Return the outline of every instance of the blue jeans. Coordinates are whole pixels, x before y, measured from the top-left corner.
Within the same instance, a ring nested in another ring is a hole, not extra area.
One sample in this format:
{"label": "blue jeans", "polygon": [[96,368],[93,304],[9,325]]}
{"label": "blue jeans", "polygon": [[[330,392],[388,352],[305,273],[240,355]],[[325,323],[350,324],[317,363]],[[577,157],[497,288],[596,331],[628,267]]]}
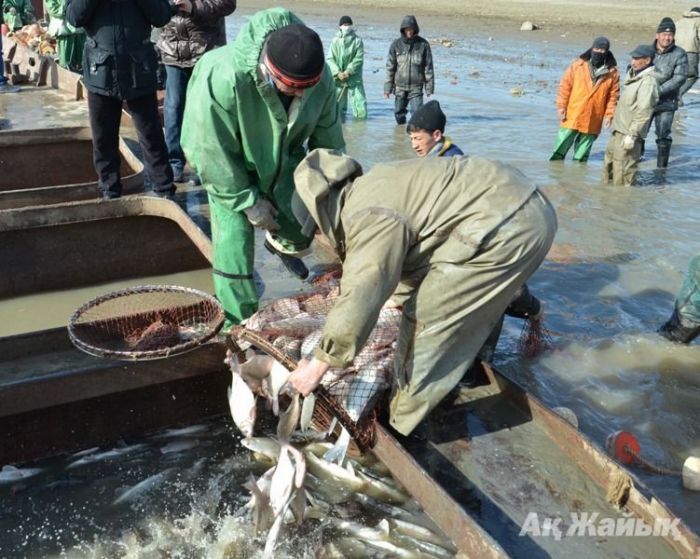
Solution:
{"label": "blue jeans", "polygon": [[4,76],[4,62],[2,56],[2,35],[0,32],[0,85],[2,85],[6,82],[6,78]]}
{"label": "blue jeans", "polygon": [[183,171],[186,161],[185,155],[181,146],[180,140],[186,96],[187,85],[192,74],[193,68],[185,68],[169,65],[165,66],[167,76],[165,93],[164,110],[165,139],[168,151],[168,155],[170,164],[176,174]]}

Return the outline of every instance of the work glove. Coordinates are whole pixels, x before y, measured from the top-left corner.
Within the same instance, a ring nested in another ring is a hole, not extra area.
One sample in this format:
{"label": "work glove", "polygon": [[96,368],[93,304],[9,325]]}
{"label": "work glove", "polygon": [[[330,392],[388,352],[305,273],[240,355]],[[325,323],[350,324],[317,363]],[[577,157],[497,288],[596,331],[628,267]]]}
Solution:
{"label": "work glove", "polygon": [[10,8],[9,9],[9,13],[12,15],[16,15],[17,11],[16,12],[16,8],[12,7]]}
{"label": "work glove", "polygon": [[623,149],[630,151],[634,146],[635,144],[635,138],[630,135],[625,135],[622,140],[622,145]]}
{"label": "work glove", "polygon": [[266,199],[261,197],[254,205],[244,210],[249,221],[253,226],[262,228],[270,231],[279,229],[279,226],[275,219],[278,212],[271,202]]}
{"label": "work glove", "polygon": [[338,75],[338,79],[341,81],[345,81],[348,79],[349,75],[347,72],[339,72]]}

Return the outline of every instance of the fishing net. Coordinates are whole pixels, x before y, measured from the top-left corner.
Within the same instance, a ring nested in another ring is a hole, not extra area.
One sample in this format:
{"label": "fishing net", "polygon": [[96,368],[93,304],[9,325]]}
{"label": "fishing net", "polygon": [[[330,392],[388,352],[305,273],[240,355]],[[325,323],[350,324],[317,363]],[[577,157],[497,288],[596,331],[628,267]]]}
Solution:
{"label": "fishing net", "polygon": [[189,351],[214,337],[221,328],[224,318],[223,309],[213,296],[195,289],[177,286],[161,285],[146,285],[133,287],[103,295],[87,303],[76,310],[69,320],[68,329],[69,337],[75,346],[92,355],[127,360],[159,359]]}
{"label": "fishing net", "polygon": [[[325,400],[332,415],[336,416],[351,433],[356,440],[364,436],[364,426],[371,424],[374,418],[373,412],[385,391],[390,386],[393,372],[393,358],[401,315],[400,308],[385,307],[361,352],[355,358],[351,366],[347,368],[332,368],[325,374],[321,386]],[[296,296],[276,300],[263,307],[246,322],[245,328],[233,333],[238,338],[264,350],[274,349],[293,364],[302,359],[311,359],[321,340],[327,314],[339,296],[339,270],[334,270],[314,280],[312,289]]]}

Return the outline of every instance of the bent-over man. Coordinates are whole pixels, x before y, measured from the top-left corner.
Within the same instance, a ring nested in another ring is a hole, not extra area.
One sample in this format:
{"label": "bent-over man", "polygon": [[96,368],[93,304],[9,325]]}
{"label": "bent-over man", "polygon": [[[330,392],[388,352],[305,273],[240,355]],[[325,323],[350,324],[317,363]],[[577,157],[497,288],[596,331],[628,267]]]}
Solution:
{"label": "bent-over man", "polygon": [[385,303],[399,287],[406,294],[394,363],[395,382],[390,407],[390,424],[397,432],[408,436],[429,412],[457,385],[519,288],[535,272],[550,248],[557,226],[554,210],[546,199],[528,179],[513,167],[472,156],[438,157],[376,165],[364,176],[359,162],[330,150],[314,150],[301,163],[294,174],[298,197],[294,212],[308,235],[317,228],[344,261],[339,298],[327,317],[323,336],[312,361],[301,363],[288,380],[304,396],[314,390],[330,367],[347,367],[362,348]]}
{"label": "bent-over man", "polygon": [[676,298],[672,315],[666,323],[659,329],[659,333],[671,341],[688,344],[700,335],[700,254],[692,259],[684,282]]}

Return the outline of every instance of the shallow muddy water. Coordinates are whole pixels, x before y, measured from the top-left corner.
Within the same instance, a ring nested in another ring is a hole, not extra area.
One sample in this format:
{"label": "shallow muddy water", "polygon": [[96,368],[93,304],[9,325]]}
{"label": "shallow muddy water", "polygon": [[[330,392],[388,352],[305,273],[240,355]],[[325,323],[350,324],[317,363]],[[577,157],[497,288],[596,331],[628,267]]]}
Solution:
{"label": "shallow muddy water", "polygon": [[[669,170],[656,173],[653,132],[648,139],[646,160],[641,165],[640,186],[629,188],[606,187],[600,181],[603,154],[609,135],[605,130],[595,143],[589,163],[548,162],[557,129],[554,102],[558,82],[567,63],[587,49],[593,36],[607,33],[603,27],[589,37],[573,29],[569,38],[550,33],[521,33],[443,17],[417,15],[422,35],[432,40],[436,72],[436,97],[448,117],[447,133],[465,152],[514,164],[541,187],[556,207],[560,226],[553,249],[540,270],[529,281],[530,288],[545,304],[546,326],[552,331],[553,350],[535,360],[522,358],[516,349],[521,323],[508,317],[494,363],[551,406],[567,405],[577,414],[581,430],[603,447],[606,435],[618,429],[629,429],[639,437],[646,459],[677,469],[688,455],[700,455],[700,346],[674,346],[653,333],[668,316],[691,257],[700,252],[698,208],[700,204],[699,133],[700,91],[697,87],[686,96],[686,105],[677,113]],[[40,557],[46,548],[58,555],[65,530],[84,540],[82,555],[101,556],[92,539],[107,531],[95,517],[110,515],[117,485],[126,485],[170,467],[150,451],[139,455],[145,470],[114,482],[99,499],[99,477],[113,475],[90,470],[74,483],[69,475],[50,492],[27,481],[16,492],[6,491],[2,499],[17,499],[12,513],[0,511],[0,525],[16,527],[0,538],[0,550],[5,557]],[[351,14],[365,45],[365,81],[370,117],[365,123],[348,119],[345,129],[348,152],[368,167],[378,162],[413,157],[405,130],[393,123],[393,100],[383,99],[384,62],[390,41],[396,37],[403,13],[366,10]],[[198,460],[235,454],[224,419],[213,423],[197,445],[180,451],[197,471],[184,480],[198,479],[190,493],[175,494],[167,484],[154,484],[152,497],[177,518],[192,518],[190,540],[202,534],[192,527],[203,521],[195,503],[222,475]],[[700,495],[683,490],[679,479],[634,472],[694,530],[700,532]],[[279,261],[259,249],[256,259],[264,299],[299,289],[302,283],[288,277]],[[305,4],[295,11],[329,43],[346,8]],[[169,529],[153,515],[144,516],[150,527],[121,540],[109,533],[106,542],[121,541],[124,555],[137,557],[142,532],[166,534]],[[612,49],[624,70],[632,46],[652,40],[650,36],[611,35]],[[253,9],[243,5],[226,24],[232,38]],[[190,213],[200,213],[202,197],[191,192],[182,197]],[[63,500],[67,506],[51,505],[43,525],[27,527],[37,519],[36,511]],[[241,499],[240,483],[232,483],[226,496],[233,503]],[[76,530],[75,523],[62,524],[60,519],[72,515],[93,529]],[[303,537],[288,551],[295,556],[305,556]],[[640,545],[634,556],[650,557]],[[243,466],[231,479],[243,481]],[[600,557],[600,550],[590,548],[591,557]],[[51,468],[57,463],[51,461],[38,467]]]}

